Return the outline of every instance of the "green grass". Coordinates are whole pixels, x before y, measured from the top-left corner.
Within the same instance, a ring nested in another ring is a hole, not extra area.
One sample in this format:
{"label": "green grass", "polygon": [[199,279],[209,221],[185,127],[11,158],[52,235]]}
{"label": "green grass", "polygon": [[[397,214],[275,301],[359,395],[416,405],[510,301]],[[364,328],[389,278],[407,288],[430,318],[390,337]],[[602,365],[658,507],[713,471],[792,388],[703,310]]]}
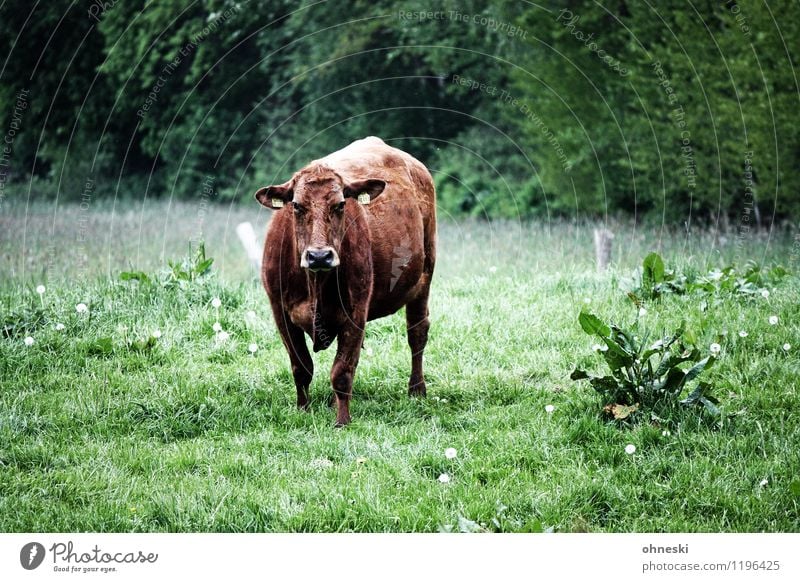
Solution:
{"label": "green grass", "polygon": [[[727,331],[718,363],[703,376],[712,382],[725,414],[717,421],[692,412],[676,413],[668,424],[620,427],[602,419],[600,399],[586,384],[568,380],[574,366],[604,370],[576,319],[585,304],[602,317],[630,325],[636,313],[622,289],[647,250],[660,249],[668,263],[701,269],[721,265],[736,253],[734,236],[664,234],[617,224],[618,264],[609,274],[593,273],[588,227],[443,222],[431,307],[432,330],[425,361],[429,398],[411,401],[405,396],[410,364],[402,314],[370,323],[354,390],[353,425],[332,429],[334,414],[327,406],[332,350],[317,354],[311,413],[297,412],[288,359],[274,328],[265,294],[248,272],[231,229],[239,218],[264,222],[265,214],[238,208],[225,228],[229,208],[211,207],[206,239],[209,256],[223,257],[222,274],[186,290],[164,290],[120,282],[115,274],[130,267],[154,270],[161,264],[160,248],[170,259],[186,252],[180,224],[163,234],[164,203],[154,203],[128,223],[144,225],[142,238],[130,240],[137,228],[107,233],[114,220],[108,209],[92,211],[95,234],[87,244],[92,275],[75,281],[67,265],[52,263],[40,319],[29,315],[42,305],[34,289],[50,247],[68,261],[76,227],[66,208],[54,235],[21,250],[18,235],[0,234],[4,257],[0,301],[0,316],[5,323],[27,306],[30,329],[0,340],[0,531],[436,531],[473,521],[480,529],[631,532],[720,531],[800,531],[800,308],[796,273],[765,298],[713,297],[704,313],[697,298],[668,296],[649,306],[645,321],[656,330],[675,328],[685,318],[705,346]],[[738,253],[742,259],[791,263],[789,240],[753,236]],[[16,209],[2,218],[14,232],[48,214],[44,208]],[[128,347],[157,328],[163,333],[151,350]],[[232,337],[218,344],[211,327],[217,318]],[[90,305],[89,315],[74,311],[80,301]],[[223,299],[218,313],[209,303],[214,296]],[[447,447],[457,448],[457,459],[445,459]],[[112,338],[110,353],[96,341]],[[22,342],[28,332],[36,341],[30,348]],[[253,341],[260,347],[253,356],[246,348]],[[437,481],[442,472],[452,477],[448,484]],[[636,454],[626,455],[625,445],[635,444]],[[138,263],[125,253],[138,249]]]}

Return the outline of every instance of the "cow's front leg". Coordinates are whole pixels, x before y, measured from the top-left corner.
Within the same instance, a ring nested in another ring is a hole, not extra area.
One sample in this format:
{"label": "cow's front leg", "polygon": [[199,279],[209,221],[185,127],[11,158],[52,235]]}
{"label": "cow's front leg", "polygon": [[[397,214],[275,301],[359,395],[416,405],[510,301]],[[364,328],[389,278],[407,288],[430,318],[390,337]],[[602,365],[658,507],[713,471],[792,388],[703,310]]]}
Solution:
{"label": "cow's front leg", "polygon": [[350,423],[351,419],[349,409],[349,404],[352,397],[352,388],[355,371],[357,366],[364,337],[364,325],[358,326],[351,322],[338,335],[337,352],[331,372],[331,382],[337,405],[336,426],[341,427]]}
{"label": "cow's front leg", "polygon": [[281,313],[280,317],[276,316],[276,322],[283,342],[289,355],[293,377],[297,392],[297,407],[306,411],[309,407],[309,387],[313,377],[313,362],[306,343],[304,333],[301,328],[293,324],[286,313]]}

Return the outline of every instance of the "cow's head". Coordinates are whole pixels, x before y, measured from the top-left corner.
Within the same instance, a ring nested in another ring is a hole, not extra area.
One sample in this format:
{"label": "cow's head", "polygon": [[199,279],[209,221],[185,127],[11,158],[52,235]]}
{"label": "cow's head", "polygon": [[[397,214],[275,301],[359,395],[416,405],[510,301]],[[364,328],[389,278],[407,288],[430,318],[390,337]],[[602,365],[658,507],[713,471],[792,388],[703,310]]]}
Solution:
{"label": "cow's head", "polygon": [[299,255],[300,266],[313,272],[331,270],[340,264],[339,252],[345,232],[345,207],[347,198],[352,198],[361,203],[369,203],[382,192],[386,184],[382,179],[368,179],[345,183],[336,172],[323,166],[299,172],[288,183],[260,188],[255,194],[255,198],[265,207],[275,210],[286,208],[285,212],[292,212],[296,245]]}

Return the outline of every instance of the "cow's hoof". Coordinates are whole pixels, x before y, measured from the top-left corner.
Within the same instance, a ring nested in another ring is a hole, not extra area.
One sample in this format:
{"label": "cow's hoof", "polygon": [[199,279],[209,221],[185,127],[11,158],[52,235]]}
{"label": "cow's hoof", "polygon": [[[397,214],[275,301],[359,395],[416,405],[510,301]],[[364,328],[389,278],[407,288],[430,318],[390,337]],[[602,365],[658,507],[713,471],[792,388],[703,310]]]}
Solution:
{"label": "cow's hoof", "polygon": [[349,417],[348,418],[342,419],[338,419],[335,421],[334,428],[342,428],[350,424],[351,420]]}
{"label": "cow's hoof", "polygon": [[413,386],[409,386],[408,393],[409,397],[426,397],[426,385],[423,383],[421,383]]}

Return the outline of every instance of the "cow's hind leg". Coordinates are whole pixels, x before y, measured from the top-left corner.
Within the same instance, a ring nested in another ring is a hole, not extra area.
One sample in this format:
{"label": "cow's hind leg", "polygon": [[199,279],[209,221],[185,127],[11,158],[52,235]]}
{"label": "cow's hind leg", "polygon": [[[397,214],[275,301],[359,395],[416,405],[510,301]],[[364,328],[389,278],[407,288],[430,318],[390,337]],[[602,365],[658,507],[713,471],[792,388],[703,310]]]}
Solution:
{"label": "cow's hind leg", "polygon": [[313,377],[313,361],[309,352],[302,329],[291,322],[287,314],[281,314],[280,318],[275,319],[282,339],[290,358],[292,372],[297,392],[297,407],[306,411],[309,407],[309,387]]}
{"label": "cow's hind leg", "polygon": [[422,295],[406,305],[406,312],[408,343],[411,351],[412,361],[412,366],[408,392],[409,396],[426,396],[426,386],[423,373],[423,353],[427,343],[429,326],[428,309],[428,289]]}

